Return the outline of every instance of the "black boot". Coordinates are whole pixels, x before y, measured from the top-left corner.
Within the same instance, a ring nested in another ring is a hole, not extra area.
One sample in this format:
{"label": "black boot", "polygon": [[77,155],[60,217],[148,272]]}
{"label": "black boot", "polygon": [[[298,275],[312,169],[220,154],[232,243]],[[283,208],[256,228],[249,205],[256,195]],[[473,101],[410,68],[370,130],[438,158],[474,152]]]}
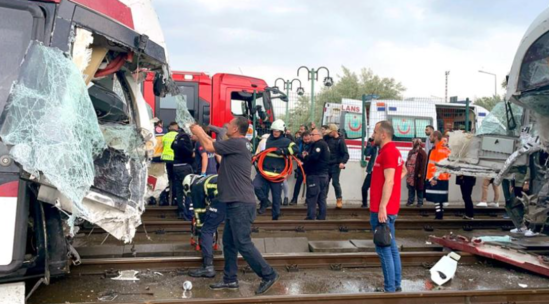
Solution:
{"label": "black boot", "polygon": [[279,278],[279,274],[277,273],[276,273],[274,278],[270,280],[262,280],[258,288],[255,293],[257,295],[262,294],[266,292],[277,282]]}
{"label": "black boot", "polygon": [[209,266],[204,265],[202,268],[196,269],[189,271],[189,276],[194,277],[198,277],[213,278],[216,276],[216,272],[213,265],[209,265]]}
{"label": "black boot", "polygon": [[229,289],[238,289],[239,287],[239,286],[238,282],[224,283],[226,282],[222,282],[218,283],[212,284],[211,283],[210,288],[214,290]]}
{"label": "black boot", "polygon": [[293,199],[289,202],[289,204],[290,206],[297,205],[297,200]]}
{"label": "black boot", "polygon": [[286,196],[283,201],[283,205],[282,203],[283,206],[288,206],[289,204],[288,199]]}
{"label": "black boot", "polygon": [[258,214],[262,214],[265,213],[266,209],[272,204],[269,200],[264,200],[260,202],[260,207],[258,211]]}

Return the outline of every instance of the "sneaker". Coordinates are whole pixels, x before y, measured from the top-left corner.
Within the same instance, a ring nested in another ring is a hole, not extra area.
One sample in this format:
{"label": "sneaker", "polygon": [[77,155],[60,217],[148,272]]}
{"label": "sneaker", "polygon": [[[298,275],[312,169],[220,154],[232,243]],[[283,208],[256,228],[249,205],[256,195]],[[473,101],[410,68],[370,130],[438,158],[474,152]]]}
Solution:
{"label": "sneaker", "polygon": [[338,198],[336,204],[336,208],[338,209],[342,209],[342,198]]}
{"label": "sneaker", "polygon": [[524,232],[524,236],[527,237],[531,237],[536,236],[540,233],[533,232],[532,230],[528,229]]}
{"label": "sneaker", "polygon": [[256,295],[262,294],[266,292],[278,281],[280,277],[278,273],[275,273],[275,277],[273,279],[269,280],[262,280],[258,288],[255,292]]}
{"label": "sneaker", "polygon": [[488,207],[488,206],[487,202],[480,202],[475,206],[480,207]]}
{"label": "sneaker", "polygon": [[290,206],[295,205],[297,205],[297,200],[293,200],[289,202],[289,204]]}
{"label": "sneaker", "polygon": [[494,207],[498,208],[499,207],[499,203],[495,202],[490,202],[492,203],[488,203],[489,208],[490,207]]}
{"label": "sneaker", "polygon": [[410,207],[411,206],[415,204],[412,202],[407,202],[406,205],[406,207]]}
{"label": "sneaker", "polygon": [[525,233],[527,229],[524,227],[520,227],[522,228],[515,228],[510,230],[510,233],[520,234],[524,234]]}
{"label": "sneaker", "polygon": [[214,290],[218,290],[227,289],[234,290],[239,288],[239,286],[238,282],[231,282],[229,283],[221,282],[219,283],[212,284],[211,283],[210,288]]}
{"label": "sneaker", "polygon": [[366,205],[362,204],[361,207],[362,208],[368,208],[368,207],[367,203]]}
{"label": "sneaker", "polygon": [[289,201],[287,197],[285,197],[283,201],[283,205],[282,203],[283,206],[288,206],[289,205]]}

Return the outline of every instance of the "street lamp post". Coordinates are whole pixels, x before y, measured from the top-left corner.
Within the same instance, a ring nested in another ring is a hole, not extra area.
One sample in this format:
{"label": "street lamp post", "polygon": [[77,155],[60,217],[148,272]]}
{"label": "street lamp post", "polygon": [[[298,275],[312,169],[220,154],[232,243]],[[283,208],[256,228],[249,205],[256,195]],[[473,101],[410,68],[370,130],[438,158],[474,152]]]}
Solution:
{"label": "street lamp post", "polygon": [[480,70],[477,72],[490,75],[494,76],[494,97],[498,96],[497,95],[497,77],[495,73],[488,72]]}
{"label": "street lamp post", "polygon": [[311,81],[311,122],[314,122],[314,103],[315,99],[314,94],[314,84],[315,80],[318,81],[318,74],[322,69],[326,70],[328,76],[324,78],[324,85],[328,87],[332,86],[333,84],[333,80],[330,76],[329,74],[329,70],[325,67],[321,67],[316,70],[314,68],[310,69],[309,68],[305,66],[300,66],[302,67],[298,68],[297,75],[299,78],[299,71],[303,68],[307,70],[308,74],[308,80]]}
{"label": "street lamp post", "polygon": [[286,118],[285,123],[288,124],[289,122],[289,93],[292,89],[294,80],[299,82],[299,86],[297,90],[298,95],[301,96],[304,94],[304,89],[302,88],[302,84],[300,80],[296,78],[290,81],[282,78],[277,78],[274,84],[276,89],[277,87],[277,83],[279,80],[283,81],[283,89],[286,90],[286,96],[288,97],[288,101],[286,103]]}

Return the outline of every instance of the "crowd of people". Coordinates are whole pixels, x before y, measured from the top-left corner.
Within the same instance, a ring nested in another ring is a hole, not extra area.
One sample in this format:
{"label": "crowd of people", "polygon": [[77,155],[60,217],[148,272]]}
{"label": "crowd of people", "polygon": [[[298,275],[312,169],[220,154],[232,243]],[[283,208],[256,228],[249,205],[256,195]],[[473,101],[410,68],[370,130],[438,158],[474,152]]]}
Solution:
{"label": "crowd of people", "polygon": [[[157,160],[165,163],[169,181],[169,189],[173,188],[176,196],[169,195],[169,203],[177,202],[179,218],[191,221],[190,200],[184,196],[183,180],[192,173],[202,176],[216,175],[216,215],[210,215],[211,222],[207,230],[212,235],[220,224],[225,221],[223,240],[225,260],[224,278],[221,283],[210,285],[214,289],[238,289],[237,272],[237,253],[241,254],[262,281],[256,293],[262,293],[269,289],[279,277],[276,271],[264,260],[251,241],[251,226],[257,213],[262,214],[271,206],[273,220],[279,220],[281,205],[297,205],[301,191],[305,174],[306,186],[303,191],[307,208],[306,220],[325,220],[330,182],[334,189],[337,208],[343,208],[343,198],[340,180],[341,170],[345,169],[349,156],[344,136],[334,123],[317,128],[313,123],[301,126],[293,135],[281,119],[274,121],[258,143],[254,154],[264,153],[265,157],[260,164],[256,163],[256,177],[251,181],[251,143],[245,136],[248,130],[248,120],[243,117],[237,117],[221,128],[211,126],[203,128],[193,124],[190,135],[182,131],[175,122],[169,124],[168,130],[164,130],[161,120],[156,122],[155,131],[162,136],[162,149],[157,152]],[[376,244],[376,251],[380,258],[384,276],[384,288],[380,291],[391,292],[401,291],[401,266],[399,253],[395,238],[395,224],[401,205],[401,182],[405,181],[408,194],[406,206],[423,207],[424,200],[435,204],[435,219],[443,220],[444,209],[449,200],[450,175],[437,170],[435,165],[449,157],[448,137],[428,125],[425,130],[426,139],[414,138],[406,160],[402,158],[399,150],[393,141],[394,129],[390,122],[382,121],[377,124],[364,152],[367,161],[366,176],[362,186],[362,207],[370,209],[370,221],[373,233],[378,233],[383,226],[392,236],[389,244],[382,246]],[[503,185],[507,213],[515,225],[514,233],[529,233],[523,221],[524,212],[514,199],[528,192],[528,171],[518,169],[513,180],[504,180]],[[474,209],[472,194],[477,178],[469,176],[456,176],[456,183],[460,188],[466,211],[463,219],[474,220]],[[482,201],[477,206],[498,206],[499,188],[494,185],[492,180],[483,180]],[[290,156],[294,156],[301,167],[295,170],[296,182],[291,199],[286,179],[277,178],[287,167],[287,161]],[[212,250],[205,250],[203,268],[191,271],[190,275],[200,277],[215,277]],[[490,184],[494,191],[494,201],[487,203]],[[210,241],[201,244],[203,248],[211,246],[212,236],[203,238]],[[216,140],[212,139],[212,133],[216,133]]]}

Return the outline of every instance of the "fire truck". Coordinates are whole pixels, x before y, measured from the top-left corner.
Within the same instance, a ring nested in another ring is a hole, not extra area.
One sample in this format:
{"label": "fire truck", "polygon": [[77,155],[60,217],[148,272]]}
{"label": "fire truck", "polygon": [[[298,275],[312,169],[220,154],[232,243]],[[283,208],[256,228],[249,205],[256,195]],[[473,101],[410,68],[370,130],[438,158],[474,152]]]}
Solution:
{"label": "fire truck", "polygon": [[[147,161],[154,146],[153,128],[140,85],[150,72],[158,73],[158,87],[169,82],[170,73],[161,30],[149,0],[0,0],[0,137],[0,245],[0,283],[20,281],[30,278],[41,278],[47,283],[51,277],[66,274],[71,264],[77,264],[79,259],[70,242],[81,218],[99,226],[120,240],[130,242],[141,222],[147,178]],[[44,143],[40,146],[33,145],[32,141]]]}
{"label": "fire truck", "polygon": [[[254,114],[258,114],[257,127],[259,133],[268,128],[275,119],[272,102],[273,98],[287,98],[275,88],[270,88],[264,80],[248,76],[220,73],[211,76],[202,72],[194,72],[172,71],[172,77],[179,88],[180,94],[185,97],[187,108],[197,123],[204,125],[222,126],[236,116],[245,116],[252,122]],[[176,97],[168,95],[164,97],[154,96],[154,76],[149,74],[143,86],[143,94],[148,104],[153,110],[154,116],[162,120],[165,125],[176,120]],[[255,90],[255,105],[253,99]]]}

